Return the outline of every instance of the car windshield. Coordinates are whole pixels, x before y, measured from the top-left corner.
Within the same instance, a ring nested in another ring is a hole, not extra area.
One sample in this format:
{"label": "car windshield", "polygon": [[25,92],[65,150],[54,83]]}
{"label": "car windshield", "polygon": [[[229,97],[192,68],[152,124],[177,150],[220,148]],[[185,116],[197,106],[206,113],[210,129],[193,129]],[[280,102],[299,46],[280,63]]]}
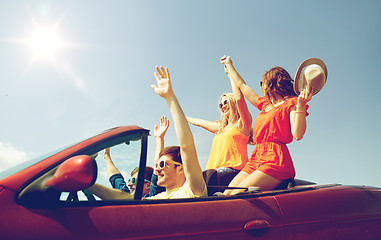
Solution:
{"label": "car windshield", "polygon": [[66,148],[61,148],[59,149],[54,151],[46,154],[21,163],[4,170],[0,172],[0,179],[6,178],[7,177],[20,171],[37,163],[43,160],[44,159],[49,157],[61,151]]}
{"label": "car windshield", "polygon": [[[62,148],[56,150],[38,157],[34,158],[10,167],[1,171],[0,172],[0,179],[2,179],[14,174],[35,164],[53,155],[58,153],[63,150],[83,141],[84,140],[81,140]],[[132,141],[136,141],[140,140],[141,133],[136,133],[138,134],[129,134],[123,137],[124,139],[123,141],[127,144],[128,144]]]}

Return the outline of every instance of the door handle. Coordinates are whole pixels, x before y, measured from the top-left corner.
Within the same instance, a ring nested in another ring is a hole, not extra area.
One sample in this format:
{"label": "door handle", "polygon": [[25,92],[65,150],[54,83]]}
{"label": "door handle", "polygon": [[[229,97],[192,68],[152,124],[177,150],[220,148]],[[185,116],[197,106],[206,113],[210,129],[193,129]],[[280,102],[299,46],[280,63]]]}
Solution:
{"label": "door handle", "polygon": [[243,229],[246,231],[260,229],[268,228],[271,225],[265,220],[250,220],[244,225]]}

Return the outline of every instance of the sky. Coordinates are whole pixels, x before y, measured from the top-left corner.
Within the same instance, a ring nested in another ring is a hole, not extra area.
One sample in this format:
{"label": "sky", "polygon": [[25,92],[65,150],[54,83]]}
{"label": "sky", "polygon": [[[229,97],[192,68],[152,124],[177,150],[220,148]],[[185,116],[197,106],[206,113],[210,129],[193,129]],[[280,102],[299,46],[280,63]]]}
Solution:
{"label": "sky", "polygon": [[[123,125],[138,125],[152,131],[163,114],[171,119],[167,104],[149,87],[156,83],[153,74],[155,66],[168,66],[174,90],[186,115],[211,120],[219,120],[218,99],[222,93],[231,92],[230,83],[219,60],[224,55],[231,56],[236,69],[255,92],[261,93],[259,83],[264,72],[275,66],[282,66],[294,77],[299,65],[307,58],[318,57],[326,63],[328,70],[327,82],[323,89],[311,99],[306,134],[302,140],[292,142],[289,147],[297,173],[296,177],[322,184],[337,183],[355,185],[381,186],[380,128],[381,116],[378,97],[381,90],[380,68],[381,40],[381,1],[332,0],[314,1],[295,0],[291,1],[222,0],[218,1],[167,1],[103,1],[95,0],[71,1],[39,0],[21,1],[17,0],[9,1],[0,0],[0,112],[0,171],[16,164],[92,136],[112,127]],[[214,134],[191,125],[201,167],[205,168]],[[171,124],[166,137],[166,145],[177,145],[177,138]],[[155,143],[152,135],[149,141],[148,163],[152,166]],[[259,111],[249,104],[249,110],[255,119]],[[250,155],[254,147],[249,146],[248,151]]]}

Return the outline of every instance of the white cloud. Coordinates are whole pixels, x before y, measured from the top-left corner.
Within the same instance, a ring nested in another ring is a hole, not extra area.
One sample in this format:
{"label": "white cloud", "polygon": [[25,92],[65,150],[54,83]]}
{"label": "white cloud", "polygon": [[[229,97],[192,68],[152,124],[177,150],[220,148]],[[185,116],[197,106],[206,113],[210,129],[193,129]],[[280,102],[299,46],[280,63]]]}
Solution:
{"label": "white cloud", "polygon": [[21,150],[16,149],[15,147],[8,143],[4,143],[0,142],[0,171],[3,171],[20,163],[24,162],[29,159],[28,158],[28,154],[25,152]]}

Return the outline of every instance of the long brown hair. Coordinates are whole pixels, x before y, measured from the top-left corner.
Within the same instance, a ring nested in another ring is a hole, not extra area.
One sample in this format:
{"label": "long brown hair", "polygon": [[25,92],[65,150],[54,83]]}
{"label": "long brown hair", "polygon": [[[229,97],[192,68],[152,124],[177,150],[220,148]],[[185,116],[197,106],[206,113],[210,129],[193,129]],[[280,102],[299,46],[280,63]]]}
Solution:
{"label": "long brown hair", "polygon": [[265,98],[266,96],[269,100],[273,98],[273,93],[275,93],[279,95],[284,99],[285,99],[296,96],[298,95],[294,92],[293,84],[294,80],[292,79],[290,75],[284,68],[277,66],[264,73],[264,74],[262,78],[262,84],[264,84],[265,88],[263,93]]}

